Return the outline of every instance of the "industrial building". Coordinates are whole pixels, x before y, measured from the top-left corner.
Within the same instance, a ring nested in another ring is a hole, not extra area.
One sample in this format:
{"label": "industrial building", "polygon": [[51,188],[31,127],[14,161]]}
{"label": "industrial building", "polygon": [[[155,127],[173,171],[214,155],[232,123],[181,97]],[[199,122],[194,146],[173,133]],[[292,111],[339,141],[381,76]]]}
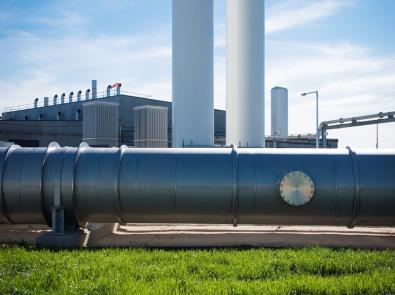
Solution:
{"label": "industrial building", "polygon": [[[123,94],[118,86],[115,92],[107,90],[103,96],[97,96],[97,82],[92,80],[92,93],[88,88],[83,99],[79,90],[75,100],[71,92],[67,101],[63,93],[59,104],[56,94],[50,103],[48,97],[43,100],[35,99],[33,105],[22,108],[10,108],[2,114],[2,120],[0,120],[0,141],[10,142],[27,147],[43,147],[54,141],[63,146],[78,146],[83,140],[94,146],[117,146],[124,145],[140,147],[172,147],[172,103],[145,97]],[[268,136],[265,142],[266,147],[290,148],[315,147],[314,135],[297,135],[287,136],[288,126],[287,122],[283,125],[284,134]],[[226,124],[226,111],[214,109],[214,144],[218,146],[225,146]],[[280,110],[287,108],[287,104],[282,102],[281,106],[276,113],[272,113],[272,117],[276,116],[276,121],[287,120],[288,114]],[[327,139],[327,148],[337,148],[338,143],[337,139]],[[191,141],[181,140],[181,147],[197,146]],[[107,109],[106,113],[92,110],[92,107]],[[98,114],[102,114],[104,118],[98,119]],[[109,106],[113,109],[112,113],[108,110]],[[163,124],[164,117],[168,124]]]}
{"label": "industrial building", "polygon": [[[29,147],[47,146],[51,142],[56,141],[62,146],[78,146],[83,140],[84,105],[91,103],[92,99],[83,101],[67,102],[63,104],[51,105],[34,108],[5,112],[0,123],[0,141],[11,142],[22,146]],[[167,108],[167,128],[168,132],[166,136],[168,140],[167,146],[171,146],[171,125],[172,115],[171,117],[172,106],[171,102],[121,94],[97,99],[102,102],[110,102],[118,104],[119,115],[117,127],[119,136],[118,145],[137,146],[135,136],[135,115],[138,108],[150,106]],[[288,148],[291,147],[315,147],[315,138],[311,135],[294,135],[292,136],[270,136],[266,137],[266,147]],[[215,144],[221,146],[225,144],[225,111],[216,109],[214,112],[214,136]],[[328,148],[337,148],[338,143],[337,139],[327,139],[327,144]],[[189,142],[184,145],[189,147]]]}
{"label": "industrial building", "polygon": [[[54,100],[50,105],[47,98],[42,105],[38,99],[33,105],[25,109],[11,109],[3,113],[0,122],[0,141],[11,142],[22,146],[29,147],[47,146],[51,142],[56,141],[62,146],[78,146],[83,140],[83,128],[84,122],[88,119],[85,113],[86,109],[85,105],[92,104],[93,101],[104,103],[113,103],[117,104],[119,112],[117,126],[119,137],[118,145],[123,145],[134,146],[135,136],[135,109],[143,106],[160,107],[167,109],[167,132],[166,136],[169,140],[166,146],[171,146],[172,122],[172,106],[171,102],[152,99],[144,97],[123,94],[119,93],[106,93],[104,97],[91,98],[95,95],[89,96],[83,100],[69,100],[58,103]],[[225,112],[222,110],[214,110],[215,131],[214,132],[215,144],[219,145],[223,145],[225,141]],[[191,143],[185,143],[186,147]]]}

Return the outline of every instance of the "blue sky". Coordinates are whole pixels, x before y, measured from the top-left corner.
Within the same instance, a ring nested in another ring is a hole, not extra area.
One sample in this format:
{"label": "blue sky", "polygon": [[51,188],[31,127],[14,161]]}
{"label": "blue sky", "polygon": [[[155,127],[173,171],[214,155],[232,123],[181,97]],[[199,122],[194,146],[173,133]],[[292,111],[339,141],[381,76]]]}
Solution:
{"label": "blue sky", "polygon": [[[65,1],[45,0],[1,0],[0,5],[0,87],[2,91],[0,98],[0,108],[32,102],[35,98],[88,88],[91,79],[97,79],[102,92],[108,84],[118,81],[122,82],[125,90],[152,95],[154,98],[171,100],[171,0],[69,0]],[[276,85],[287,87],[289,91],[289,131],[293,134],[314,132],[314,97],[300,97],[301,92],[318,89],[320,93],[320,118],[324,120],[360,115],[383,111],[395,110],[395,0],[266,0],[266,132],[270,131],[270,88]],[[215,6],[215,107],[224,109],[225,105],[225,29],[226,1],[214,0]],[[330,132],[329,136],[338,137],[342,147],[347,145],[368,148],[375,146],[375,125]],[[380,125],[380,146],[395,148],[395,124]]]}

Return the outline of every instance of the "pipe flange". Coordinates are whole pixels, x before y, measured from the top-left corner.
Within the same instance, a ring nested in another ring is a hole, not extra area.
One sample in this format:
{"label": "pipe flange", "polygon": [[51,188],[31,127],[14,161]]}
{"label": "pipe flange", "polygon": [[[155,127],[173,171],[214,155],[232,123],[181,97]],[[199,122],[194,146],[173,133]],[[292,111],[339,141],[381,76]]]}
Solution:
{"label": "pipe flange", "polygon": [[314,195],[315,189],[314,183],[310,177],[306,173],[299,171],[292,171],[285,175],[281,180],[279,188],[280,194],[283,200],[288,204],[292,206],[302,206],[310,202]]}

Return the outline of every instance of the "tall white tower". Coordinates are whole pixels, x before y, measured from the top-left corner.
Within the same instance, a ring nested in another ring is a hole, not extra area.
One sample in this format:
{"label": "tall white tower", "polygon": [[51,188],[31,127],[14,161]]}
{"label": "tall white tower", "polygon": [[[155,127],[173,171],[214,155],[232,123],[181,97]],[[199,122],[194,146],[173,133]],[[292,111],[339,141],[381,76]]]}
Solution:
{"label": "tall white tower", "polygon": [[172,39],[172,87],[173,91],[172,100],[172,147],[195,146],[212,146],[214,139],[214,115],[213,92],[213,0],[173,0],[172,5],[172,30],[173,34]]}
{"label": "tall white tower", "polygon": [[227,0],[227,77],[226,84],[227,90],[226,113],[226,145],[236,145],[244,147],[264,147],[265,143],[264,136],[264,35],[265,30],[264,25],[265,19],[264,0]]}
{"label": "tall white tower", "polygon": [[275,87],[271,89],[271,136],[284,136],[288,135],[288,89],[281,87]]}

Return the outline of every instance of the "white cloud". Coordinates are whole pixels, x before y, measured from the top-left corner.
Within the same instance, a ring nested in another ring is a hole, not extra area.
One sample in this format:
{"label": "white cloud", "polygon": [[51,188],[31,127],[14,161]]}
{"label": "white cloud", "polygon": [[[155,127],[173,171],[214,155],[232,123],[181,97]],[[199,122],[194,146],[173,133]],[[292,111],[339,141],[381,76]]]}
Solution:
{"label": "white cloud", "polygon": [[[355,46],[349,43],[323,43],[318,45],[308,44],[298,44],[292,48],[279,42],[268,46],[273,55],[268,59],[266,84],[267,102],[270,106],[270,88],[275,85],[281,85],[289,88],[289,120],[291,133],[302,133],[313,132],[315,124],[315,104],[314,97],[300,97],[300,93],[310,90],[318,89],[320,93],[320,120],[325,120],[395,110],[395,75],[393,70],[395,66],[395,56],[379,56],[368,48]],[[370,129],[358,128],[352,130],[331,132],[330,135],[340,136],[340,146],[350,145],[359,147],[374,147],[374,141],[365,139],[358,130],[364,130],[368,134],[372,133]],[[392,133],[388,127],[383,128],[382,137],[384,146],[395,146],[394,129],[392,124]],[[289,48],[286,50],[276,50],[282,48]],[[372,135],[365,138],[375,137]]]}
{"label": "white cloud", "polygon": [[[313,133],[315,124],[315,97],[301,97],[300,93],[310,90],[318,89],[320,93],[320,121],[352,116],[395,110],[395,76],[394,72],[395,64],[395,56],[380,56],[369,48],[354,45],[350,42],[300,43],[290,43],[286,41],[267,42],[266,76],[265,80],[266,92],[266,132],[270,134],[270,90],[274,85],[283,86],[289,88],[289,131],[293,134]],[[354,147],[374,147],[374,128],[362,127],[349,130],[331,131],[329,136],[340,137],[340,146],[350,145]],[[225,108],[225,58],[217,54],[215,68],[215,106]],[[390,124],[381,128],[382,147],[395,147],[394,124]]]}
{"label": "white cloud", "polygon": [[[108,84],[118,81],[123,83],[125,90],[150,94],[156,97],[167,98],[171,96],[170,87],[163,84],[171,85],[171,43],[169,38],[164,37],[161,32],[148,32],[144,35],[116,36],[101,36],[88,38],[84,35],[66,36],[55,40],[47,37],[22,38],[21,36],[0,40],[0,52],[9,52],[0,58],[0,62],[5,66],[1,72],[0,86],[2,90],[1,107],[31,103],[35,97],[51,96],[59,93],[89,88],[91,79],[97,79],[99,84],[99,90],[103,91]],[[11,47],[18,50],[10,51]],[[6,74],[8,70],[10,74]]]}
{"label": "white cloud", "polygon": [[272,33],[291,28],[316,21],[324,17],[328,17],[336,12],[341,8],[354,2],[347,0],[317,0],[315,1],[288,1],[279,5],[275,5],[268,11],[268,18],[266,22],[266,33]]}

